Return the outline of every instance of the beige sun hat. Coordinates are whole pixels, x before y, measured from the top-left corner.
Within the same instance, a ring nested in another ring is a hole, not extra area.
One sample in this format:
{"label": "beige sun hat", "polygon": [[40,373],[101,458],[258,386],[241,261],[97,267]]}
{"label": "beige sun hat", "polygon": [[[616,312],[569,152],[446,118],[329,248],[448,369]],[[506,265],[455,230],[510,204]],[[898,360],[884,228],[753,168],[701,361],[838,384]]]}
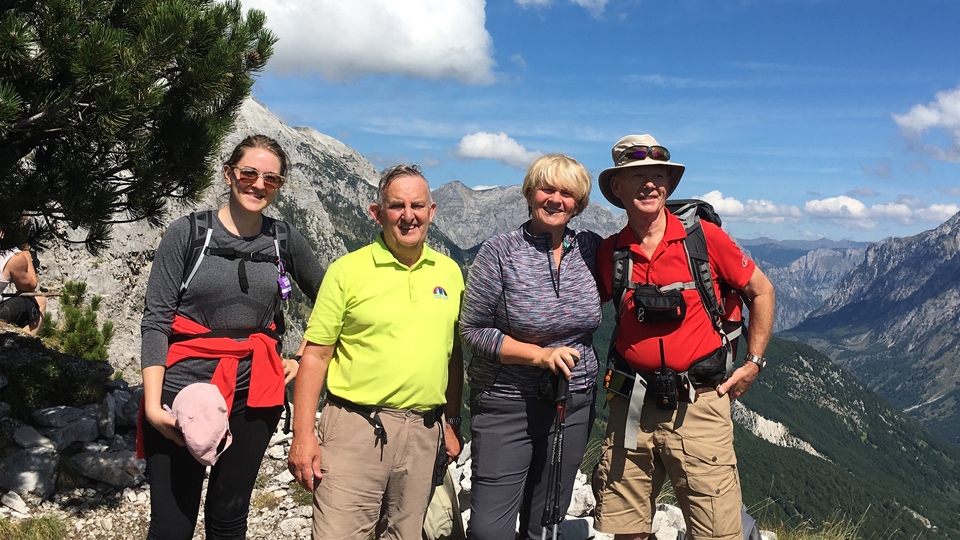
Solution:
{"label": "beige sun hat", "polygon": [[669,151],[666,151],[666,160],[654,159],[650,154],[654,152],[643,152],[643,158],[639,159],[638,153],[629,152],[632,147],[658,147],[665,150],[650,134],[629,135],[620,139],[611,150],[614,166],[601,172],[598,178],[598,184],[603,195],[613,205],[620,208],[624,207],[622,201],[614,195],[610,189],[610,181],[613,175],[622,169],[641,166],[662,165],[669,168],[671,177],[671,184],[667,192],[668,198],[676,188],[685,170],[685,165],[669,161]]}

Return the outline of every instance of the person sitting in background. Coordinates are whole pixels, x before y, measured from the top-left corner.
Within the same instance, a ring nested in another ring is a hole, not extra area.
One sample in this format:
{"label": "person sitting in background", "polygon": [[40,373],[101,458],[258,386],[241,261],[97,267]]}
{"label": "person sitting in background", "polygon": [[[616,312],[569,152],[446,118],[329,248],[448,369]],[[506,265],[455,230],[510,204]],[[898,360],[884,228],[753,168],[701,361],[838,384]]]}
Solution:
{"label": "person sitting in background", "polygon": [[[32,335],[37,335],[42,324],[43,315],[46,305],[46,298],[42,296],[25,296],[24,293],[31,293],[37,290],[38,280],[29,245],[24,245],[19,248],[0,251],[0,293],[4,293],[0,300],[0,319],[19,327]],[[5,293],[6,289],[12,283],[15,289],[16,293]]]}

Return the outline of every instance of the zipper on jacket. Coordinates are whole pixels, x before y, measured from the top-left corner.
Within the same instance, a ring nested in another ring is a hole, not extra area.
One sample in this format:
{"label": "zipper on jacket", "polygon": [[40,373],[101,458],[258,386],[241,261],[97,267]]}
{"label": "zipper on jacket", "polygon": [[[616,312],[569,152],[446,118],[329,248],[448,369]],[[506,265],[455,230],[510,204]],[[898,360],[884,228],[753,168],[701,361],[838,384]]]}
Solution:
{"label": "zipper on jacket", "polygon": [[560,260],[558,264],[554,265],[553,254],[553,250],[551,249],[547,251],[550,265],[550,273],[555,294],[558,299],[560,298],[560,269],[562,265],[562,262],[567,253],[572,249],[573,244],[566,240],[563,240]]}

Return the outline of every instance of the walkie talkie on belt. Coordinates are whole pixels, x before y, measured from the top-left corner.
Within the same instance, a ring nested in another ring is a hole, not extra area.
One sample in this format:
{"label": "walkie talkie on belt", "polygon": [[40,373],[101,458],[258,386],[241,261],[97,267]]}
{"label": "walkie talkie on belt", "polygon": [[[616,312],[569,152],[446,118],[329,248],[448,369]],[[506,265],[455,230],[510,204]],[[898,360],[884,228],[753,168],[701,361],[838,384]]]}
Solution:
{"label": "walkie talkie on belt", "polygon": [[673,370],[667,367],[665,361],[663,339],[659,339],[661,362],[661,369],[654,371],[651,383],[651,388],[656,408],[662,410],[677,410],[677,373]]}

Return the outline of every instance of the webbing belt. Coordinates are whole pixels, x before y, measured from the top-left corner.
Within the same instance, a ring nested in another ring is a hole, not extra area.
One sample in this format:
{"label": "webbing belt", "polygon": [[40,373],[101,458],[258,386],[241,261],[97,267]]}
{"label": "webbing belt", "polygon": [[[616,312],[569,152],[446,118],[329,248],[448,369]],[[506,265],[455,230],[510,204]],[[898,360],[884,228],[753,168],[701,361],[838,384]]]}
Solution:
{"label": "webbing belt", "polygon": [[[630,397],[630,402],[624,428],[624,440],[623,447],[632,450],[636,450],[642,409],[646,394],[647,381],[638,373],[634,378],[634,383]],[[683,385],[688,389],[688,402],[693,403],[696,399],[696,389],[687,372],[678,373],[678,377],[683,381]]]}
{"label": "webbing belt", "polygon": [[[636,450],[642,409],[645,401],[648,382],[646,378],[653,374],[638,372],[627,366],[625,360],[612,348],[612,354],[620,361],[612,360],[607,366],[613,366],[613,373],[609,373],[604,383],[608,390],[621,395],[629,399],[629,405],[624,427],[624,440],[623,447],[632,450]],[[709,379],[696,381],[691,378],[688,370],[677,374],[677,389],[686,388],[686,403],[695,403],[698,388],[708,386],[715,386],[716,381]],[[723,346],[691,364],[691,369],[701,362],[722,354],[726,357],[725,374],[729,376],[731,364],[729,354],[729,347]],[[615,368],[619,363],[620,369]],[[629,390],[629,397],[625,394]],[[632,385],[629,380],[632,376]]]}

